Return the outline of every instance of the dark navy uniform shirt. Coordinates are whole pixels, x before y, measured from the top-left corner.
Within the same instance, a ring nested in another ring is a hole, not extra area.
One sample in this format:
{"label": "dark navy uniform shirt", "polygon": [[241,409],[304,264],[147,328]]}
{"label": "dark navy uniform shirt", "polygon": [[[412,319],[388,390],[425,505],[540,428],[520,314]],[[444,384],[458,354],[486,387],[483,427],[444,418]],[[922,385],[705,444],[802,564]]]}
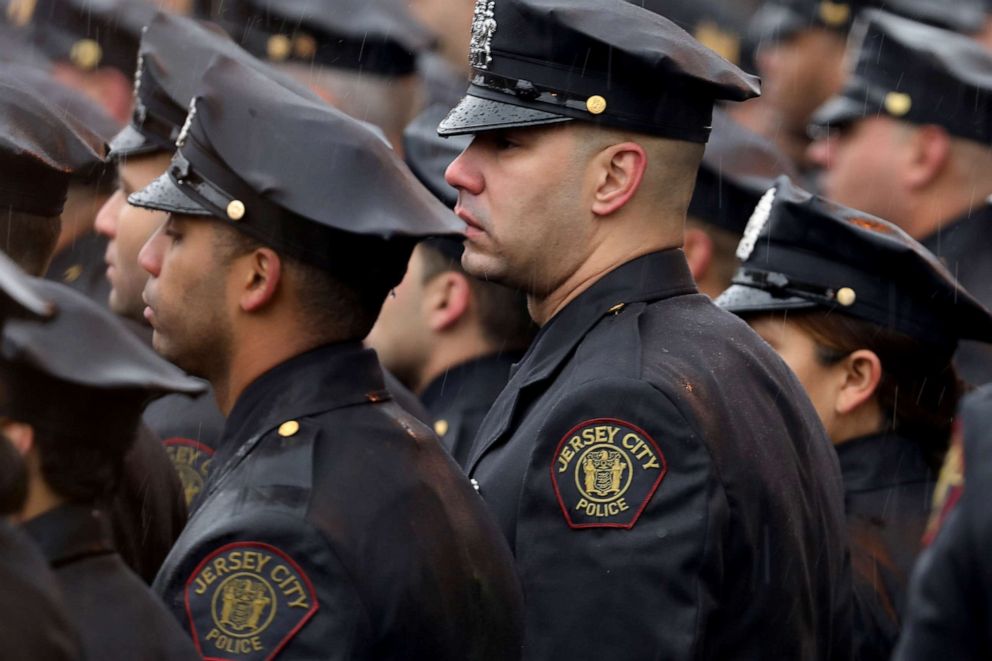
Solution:
{"label": "dark navy uniform shirt", "polygon": [[204,657],[226,659],[324,659],[512,659],[520,656],[520,595],[508,550],[474,490],[426,427],[390,400],[375,354],[354,342],[322,347],[292,358],[261,376],[242,393],[229,416],[204,495],[153,586],[188,630]]}
{"label": "dark navy uniform shirt", "polygon": [[740,320],[719,309],[695,289],[682,250],[671,250],[643,256],[610,271],[545,324],[482,425],[468,467],[513,549],[525,595],[526,659],[849,659],[851,590],[841,482],[836,455],[803,389],[778,356]]}

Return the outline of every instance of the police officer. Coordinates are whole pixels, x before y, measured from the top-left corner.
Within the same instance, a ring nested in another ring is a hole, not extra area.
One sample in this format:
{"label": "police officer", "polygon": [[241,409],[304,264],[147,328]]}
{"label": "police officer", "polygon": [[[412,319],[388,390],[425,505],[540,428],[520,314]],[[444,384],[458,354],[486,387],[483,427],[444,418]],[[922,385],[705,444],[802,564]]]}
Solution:
{"label": "police officer", "polygon": [[716,100],[745,100],[758,94],[757,82],[658,15],[618,0],[479,0],[470,49],[474,76],[466,97],[438,127],[441,134],[475,133],[474,141],[447,170],[447,181],[459,189],[458,214],[468,225],[463,264],[468,272],[526,289],[533,318],[543,327],[481,426],[468,468],[514,550],[526,600],[525,655],[529,658],[848,658],[850,582],[836,457],[801,387],[778,357],[749,329],[696,291],[681,250],[683,224]]}
{"label": "police officer", "polygon": [[[992,165],[992,76],[992,53],[966,37],[881,12],[866,13],[849,56],[856,64],[841,93],[822,106],[813,117],[814,130],[820,139],[810,147],[811,158],[823,166],[822,188],[826,197],[892,221],[938,256],[967,290],[986,306],[992,305],[992,233],[987,231],[992,215],[987,199],[992,193],[992,182],[987,175]],[[992,346],[968,341],[962,344],[957,363],[964,379],[975,385],[992,380]]]}
{"label": "police officer", "polygon": [[111,315],[81,295],[57,283],[35,280],[32,286],[59,310],[55,320],[43,323],[10,319],[3,328],[3,350],[0,356],[0,381],[4,385],[0,405],[3,432],[26,458],[28,469],[28,496],[18,517],[27,533],[34,539],[55,571],[71,616],[80,634],[86,658],[188,659],[196,653],[183,631],[139,577],[129,570],[114,550],[107,521],[97,504],[117,484],[128,448],[133,442],[143,406],[151,398],[165,392],[201,392],[202,386],[156,356]]}
{"label": "police officer", "polygon": [[890,658],[905,608],[907,583],[927,523],[936,476],[948,445],[961,387],[951,360],[959,338],[992,341],[992,316],[962,288],[932,254],[891,223],[805,193],[782,176],[759,203],[737,253],[744,261],[731,287],[717,299],[717,304],[741,316],[784,357],[806,388],[838,453],[843,477],[856,600],[855,658],[884,660]]}
{"label": "police officer", "polygon": [[424,236],[457,231],[458,220],[422,187],[376,134],[335,109],[295,94],[233,60],[222,58],[207,70],[189,113],[168,173],[128,199],[132,204],[170,212],[169,219],[138,256],[150,275],[144,294],[156,349],[188,371],[210,380],[227,421],[204,496],[153,586],[188,629],[203,656],[238,659],[283,658],[510,659],[519,655],[519,593],[508,552],[475,492],[427,429],[391,401],[373,352],[361,346],[388,291],[400,281],[414,243]]}

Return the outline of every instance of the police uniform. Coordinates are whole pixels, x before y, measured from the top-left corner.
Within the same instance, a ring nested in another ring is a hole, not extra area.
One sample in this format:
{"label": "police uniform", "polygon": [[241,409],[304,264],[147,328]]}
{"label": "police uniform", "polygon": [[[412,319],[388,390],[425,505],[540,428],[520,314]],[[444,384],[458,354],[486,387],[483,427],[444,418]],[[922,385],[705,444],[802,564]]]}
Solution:
{"label": "police uniform", "polygon": [[[526,658],[849,658],[849,584],[838,463],[803,389],[779,358],[745,325],[697,293],[681,249],[647,253],[608,272],[572,300],[544,325],[482,424],[467,468],[512,547],[525,592]],[[697,143],[706,142],[714,101],[751,99],[758,93],[756,81],[699,44],[667,20],[627,3],[596,0],[479,0],[470,51],[473,78],[466,97],[438,127],[442,135],[579,120]]]}
{"label": "police uniform", "polygon": [[[165,392],[200,392],[202,387],[140,343],[115,317],[76,292],[56,283],[35,279],[31,283],[36,291],[55,306],[56,316],[51,321],[8,320],[3,329],[3,348],[0,354],[0,380],[4,385],[0,411],[5,417],[22,422],[58,440],[59,445],[39,445],[43,463],[47,452],[64,452],[71,446],[107,445],[106,461],[129,446],[146,400]],[[31,516],[23,525],[55,571],[71,617],[80,634],[86,658],[189,659],[196,653],[185,634],[138,576],[128,569],[114,550],[105,518],[81,493],[93,493],[92,484],[73,494],[66,482],[49,485],[68,502]]]}
{"label": "police uniform", "polygon": [[966,397],[961,406],[964,443],[964,487],[960,498],[946,517],[932,544],[922,552],[913,573],[905,622],[893,659],[903,661],[948,658],[967,660],[986,659],[992,651],[992,622],[989,598],[992,593],[992,572],[986,557],[992,541],[992,519],[988,516],[989,488],[992,483],[992,449],[989,432],[992,427],[992,386],[986,385]]}
{"label": "police uniform", "polygon": [[[923,345],[934,365],[947,364],[961,336],[992,341],[992,317],[924,247],[891,223],[810,195],[782,176],[761,200],[746,230],[737,255],[744,261],[730,288],[717,299],[717,304],[742,316],[792,311],[819,310],[850,316],[909,337]],[[855,657],[861,659],[889,659],[906,602],[906,586],[925,531],[936,477],[930,448],[946,447],[948,439],[927,438],[888,417],[881,430],[865,437],[847,440],[836,446],[842,474],[855,589]],[[898,380],[901,366],[882,364],[882,369]]]}
{"label": "police uniform", "polygon": [[[842,91],[818,110],[812,118],[812,130],[821,132],[832,127],[845,126],[877,114],[915,125],[938,125],[955,137],[983,146],[992,143],[992,83],[987,75],[992,65],[992,57],[984,46],[968,38],[879,11],[865,12],[856,45],[856,63]],[[920,238],[920,242],[940,258],[965,288],[987,307],[992,305],[992,234],[986,230],[992,216],[988,203],[980,203],[960,218],[948,218],[932,235]],[[956,362],[963,378],[974,385],[992,381],[992,346],[971,341],[962,342]]]}
{"label": "police uniform", "polygon": [[[260,376],[240,394],[229,415],[205,494],[153,586],[189,631],[203,656],[229,659],[310,658],[509,659],[519,656],[519,593],[508,552],[476,494],[425,427],[391,401],[374,353],[354,340],[321,346],[289,359]],[[345,281],[375,282],[386,290],[401,278],[414,243],[425,235],[455,233],[459,221],[426,192],[377,135],[334,109],[298,96],[231,59],[222,58],[209,68],[191,108],[168,173],[128,199],[132,204],[229,223],[283,254],[329,271]]]}

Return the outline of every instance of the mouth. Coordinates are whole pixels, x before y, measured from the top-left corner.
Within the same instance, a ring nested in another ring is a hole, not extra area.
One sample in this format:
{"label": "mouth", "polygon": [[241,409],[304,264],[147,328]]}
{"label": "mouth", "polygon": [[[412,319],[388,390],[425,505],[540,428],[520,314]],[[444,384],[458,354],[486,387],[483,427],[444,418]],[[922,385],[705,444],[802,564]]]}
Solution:
{"label": "mouth", "polygon": [[462,221],[466,223],[466,229],[465,233],[466,239],[472,239],[486,234],[486,230],[483,226],[466,208],[462,206],[460,200],[455,209],[455,213]]}
{"label": "mouth", "polygon": [[148,293],[142,293],[142,300],[145,305],[143,312],[143,316],[146,321],[154,328],[154,310],[147,294]]}

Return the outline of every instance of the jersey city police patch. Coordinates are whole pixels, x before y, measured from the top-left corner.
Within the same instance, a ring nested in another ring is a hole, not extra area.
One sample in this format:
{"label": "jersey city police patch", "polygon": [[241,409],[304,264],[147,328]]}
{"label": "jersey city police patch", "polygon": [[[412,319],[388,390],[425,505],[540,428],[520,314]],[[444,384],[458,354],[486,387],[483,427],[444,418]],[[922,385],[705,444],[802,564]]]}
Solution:
{"label": "jersey city police patch", "polygon": [[567,524],[574,529],[603,527],[631,529],[667,473],[667,465],[658,444],[643,430],[625,421],[614,419],[595,419],[580,423],[564,436],[557,447],[551,469],[552,482]]}
{"label": "jersey city police patch", "polygon": [[188,579],[185,588],[185,601],[194,643],[203,658],[214,661],[252,660],[273,659],[318,610],[315,591],[308,577],[290,557],[275,547],[259,542],[239,542],[222,547],[204,559]]}
{"label": "jersey city police patch", "polygon": [[163,442],[168,455],[179,476],[184,492],[186,504],[190,506],[194,500],[202,491],[206,480],[209,475],[214,451],[209,447],[190,439],[179,437],[174,437]]}

